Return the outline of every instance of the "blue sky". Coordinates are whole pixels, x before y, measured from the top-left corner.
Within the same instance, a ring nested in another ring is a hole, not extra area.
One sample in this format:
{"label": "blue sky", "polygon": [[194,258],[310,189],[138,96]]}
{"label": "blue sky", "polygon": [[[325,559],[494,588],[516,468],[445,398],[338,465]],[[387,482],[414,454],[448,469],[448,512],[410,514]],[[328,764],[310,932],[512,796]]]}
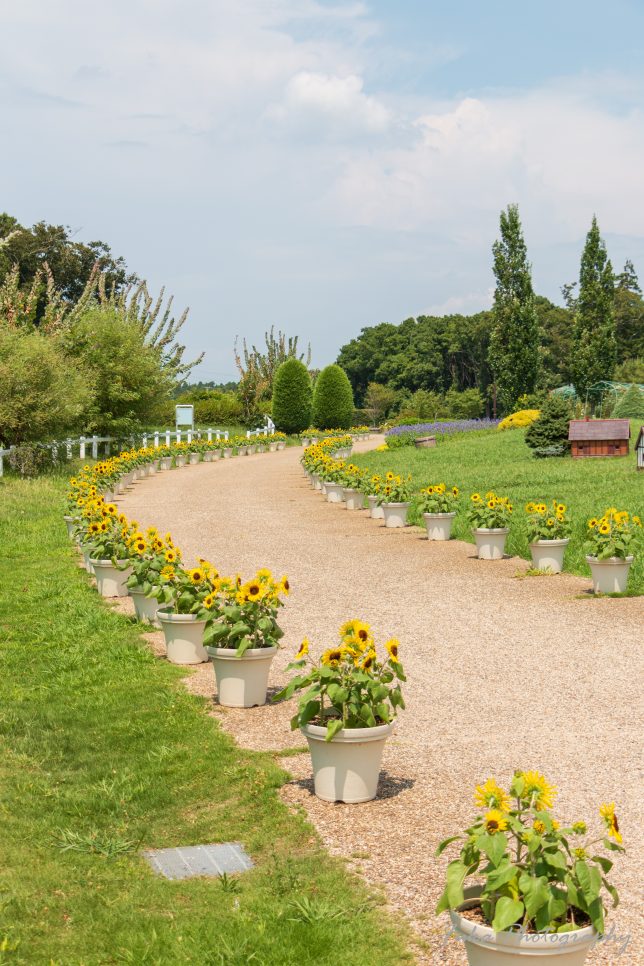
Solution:
{"label": "blue sky", "polygon": [[644,3],[563,0],[532,5],[496,1],[451,4],[405,0],[114,0],[108,5],[78,0],[23,0],[0,13],[3,54],[0,72],[2,206],[26,224],[41,219],[71,225],[82,240],[102,238],[157,290],[164,283],[179,308],[192,308],[183,336],[190,353],[207,350],[198,377],[217,380],[235,377],[232,348],[235,333],[257,342],[271,324],[312,343],[314,365],[325,365],[362,326],[427,312],[475,311],[490,305],[493,283],[490,251],[503,205],[519,202],[538,292],[558,300],[561,284],[575,278],[585,233],[595,211],[616,267],[629,256],[644,277],[644,44]]}

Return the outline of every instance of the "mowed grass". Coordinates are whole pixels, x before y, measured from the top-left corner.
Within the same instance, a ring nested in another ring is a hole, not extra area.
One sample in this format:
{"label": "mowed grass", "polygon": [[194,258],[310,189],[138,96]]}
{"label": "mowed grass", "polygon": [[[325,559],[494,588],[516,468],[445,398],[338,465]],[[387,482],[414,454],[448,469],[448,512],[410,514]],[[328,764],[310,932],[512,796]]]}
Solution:
{"label": "mowed grass", "polygon": [[[304,816],[290,812],[277,795],[287,776],[274,757],[240,750],[206,714],[203,700],[189,694],[180,682],[182,671],[152,657],[131,622],[100,601],[76,562],[61,519],[64,481],[50,478],[34,482],[0,480],[0,963],[34,966],[92,966],[96,964],[251,964],[255,966],[400,964],[409,961],[406,931],[382,909],[383,900],[326,853]],[[141,848],[240,840],[257,866],[234,880],[201,879],[173,883],[153,874],[140,854]]]}
{"label": "mowed grass", "polygon": [[[525,430],[491,430],[457,435],[438,441],[436,448],[424,449],[409,447],[352,456],[352,461],[382,475],[389,470],[403,474],[411,473],[415,490],[440,481],[460,487],[464,499],[453,529],[456,538],[472,542],[473,538],[465,514],[471,493],[493,490],[500,495],[509,496],[514,505],[514,518],[507,544],[508,552],[529,559],[530,555],[524,526],[525,518],[524,506],[529,500],[549,503],[555,498],[566,504],[572,516],[573,529],[565,560],[565,569],[576,574],[591,575],[583,549],[587,520],[613,505],[644,517],[644,472],[636,470],[636,456],[632,449],[628,457],[580,459],[564,458],[534,459],[524,440]],[[628,593],[644,593],[644,538],[631,569]],[[423,519],[414,506],[410,514],[410,521],[423,526]],[[632,422],[633,443],[637,436],[639,425]]]}

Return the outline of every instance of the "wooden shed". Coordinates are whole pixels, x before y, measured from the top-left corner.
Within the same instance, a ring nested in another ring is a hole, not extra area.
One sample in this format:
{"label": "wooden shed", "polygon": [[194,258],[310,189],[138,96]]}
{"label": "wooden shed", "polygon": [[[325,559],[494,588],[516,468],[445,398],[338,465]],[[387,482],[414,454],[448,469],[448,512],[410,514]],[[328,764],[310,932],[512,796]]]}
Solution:
{"label": "wooden shed", "polygon": [[571,420],[569,424],[569,439],[571,443],[571,453],[574,458],[624,456],[629,455],[630,423],[628,419],[594,419],[592,420]]}

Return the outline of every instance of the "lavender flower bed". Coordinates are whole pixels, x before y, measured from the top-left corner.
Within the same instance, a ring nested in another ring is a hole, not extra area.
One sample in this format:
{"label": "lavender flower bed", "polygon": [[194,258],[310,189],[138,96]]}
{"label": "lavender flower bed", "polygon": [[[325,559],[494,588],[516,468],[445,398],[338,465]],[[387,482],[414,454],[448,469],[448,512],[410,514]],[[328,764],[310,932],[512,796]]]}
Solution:
{"label": "lavender flower bed", "polygon": [[484,418],[485,419],[473,419],[426,423],[397,426],[387,431],[386,436],[393,436],[410,435],[414,436],[435,435],[452,435],[456,433],[496,428],[501,420]]}

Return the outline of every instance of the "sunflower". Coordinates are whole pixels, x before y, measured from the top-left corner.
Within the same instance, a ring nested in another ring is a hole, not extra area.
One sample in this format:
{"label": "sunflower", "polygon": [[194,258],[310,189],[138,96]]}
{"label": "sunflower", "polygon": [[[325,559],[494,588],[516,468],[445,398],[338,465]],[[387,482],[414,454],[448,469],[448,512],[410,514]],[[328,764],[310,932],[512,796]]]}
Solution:
{"label": "sunflower", "polygon": [[392,663],[399,663],[398,657],[399,647],[399,641],[396,639],[391,639],[385,643],[385,647],[389,655],[389,658]]}
{"label": "sunflower", "polygon": [[537,818],[533,823],[533,829],[537,834],[542,835],[546,832],[546,827],[543,821]]}
{"label": "sunflower", "polygon": [[141,555],[146,552],[147,546],[144,540],[137,540],[134,544],[134,548],[137,553]]}
{"label": "sunflower", "polygon": [[599,809],[600,815],[606,825],[609,837],[614,838],[618,844],[622,844],[622,837],[617,818],[615,814],[615,804],[613,802],[602,804]]}
{"label": "sunflower", "polygon": [[375,650],[371,649],[363,656],[361,661],[356,661],[356,665],[360,667],[361,669],[366,671],[370,670],[373,666],[376,660],[377,656]]}
{"label": "sunflower", "polygon": [[322,664],[327,666],[336,667],[343,659],[345,652],[345,648],[331,648],[324,652],[321,659]]}
{"label": "sunflower", "polygon": [[503,831],[507,828],[507,821],[503,812],[497,809],[492,809],[486,813],[484,818],[486,831],[490,834],[495,834],[496,832]]}
{"label": "sunflower", "polygon": [[259,580],[263,580],[268,581],[272,579],[272,572],[267,568],[263,568],[258,570],[256,576]]}
{"label": "sunflower", "polygon": [[549,784],[543,775],[537,771],[519,772],[524,781],[524,789],[521,797],[524,799],[532,799],[531,803],[533,807],[540,811],[552,807],[553,802],[557,792],[555,787]]}
{"label": "sunflower", "polygon": [[105,520],[102,520],[99,524],[99,528],[101,532],[106,532],[109,528],[109,526]]}
{"label": "sunflower", "polygon": [[597,527],[598,523],[598,522],[596,518],[591,518],[588,522],[588,527],[589,529],[593,529]]}
{"label": "sunflower", "polygon": [[605,522],[600,525],[598,529],[600,534],[605,535],[609,534],[611,530],[610,524],[607,522]]}
{"label": "sunflower", "polygon": [[453,486],[452,489],[452,494],[455,498],[456,497],[459,495],[459,489],[457,486]]}
{"label": "sunflower", "polygon": [[395,475],[392,471],[388,471],[386,474],[386,480],[391,481],[395,479]]}
{"label": "sunflower", "polygon": [[492,510],[495,506],[495,500],[493,499],[489,499],[487,503],[487,507]]}
{"label": "sunflower", "polygon": [[309,650],[309,641],[306,637],[302,642],[296,654],[295,660],[300,660],[304,658],[308,654]]}
{"label": "sunflower", "polygon": [[200,568],[194,568],[190,570],[189,569],[188,574],[192,583],[196,585],[203,582],[205,578],[204,570]]}
{"label": "sunflower", "polygon": [[582,835],[586,834],[587,830],[587,826],[585,822],[581,821],[576,821],[578,822],[573,823],[572,828],[573,833],[578,835]]}
{"label": "sunflower", "polygon": [[95,521],[90,524],[89,531],[91,533],[95,533],[99,532],[100,528],[100,524]]}
{"label": "sunflower", "polygon": [[160,574],[161,577],[167,580],[173,579],[175,575],[175,571],[172,566],[166,565],[161,569]]}
{"label": "sunflower", "polygon": [[215,602],[216,598],[215,594],[209,593],[203,600],[203,606],[207,609],[211,608]]}
{"label": "sunflower", "polygon": [[249,582],[242,590],[247,600],[251,602],[257,602],[263,597],[263,589],[259,581],[255,580]]}
{"label": "sunflower", "polygon": [[282,593],[286,596],[288,596],[290,589],[290,584],[287,576],[283,576],[277,586],[278,593]]}
{"label": "sunflower", "polygon": [[546,520],[546,526],[550,528],[554,527],[555,523],[555,520],[551,517]]}
{"label": "sunflower", "polygon": [[475,503],[479,503],[482,502],[480,494],[476,493],[475,493],[471,495],[470,500]]}
{"label": "sunflower", "polygon": [[567,508],[565,504],[559,503],[560,504],[556,504],[556,511],[559,513],[565,513]]}
{"label": "sunflower", "polygon": [[510,811],[510,803],[509,798],[505,791],[501,788],[493,777],[489,777],[484,784],[476,786],[475,800],[475,804],[482,808],[493,808],[505,812]]}

